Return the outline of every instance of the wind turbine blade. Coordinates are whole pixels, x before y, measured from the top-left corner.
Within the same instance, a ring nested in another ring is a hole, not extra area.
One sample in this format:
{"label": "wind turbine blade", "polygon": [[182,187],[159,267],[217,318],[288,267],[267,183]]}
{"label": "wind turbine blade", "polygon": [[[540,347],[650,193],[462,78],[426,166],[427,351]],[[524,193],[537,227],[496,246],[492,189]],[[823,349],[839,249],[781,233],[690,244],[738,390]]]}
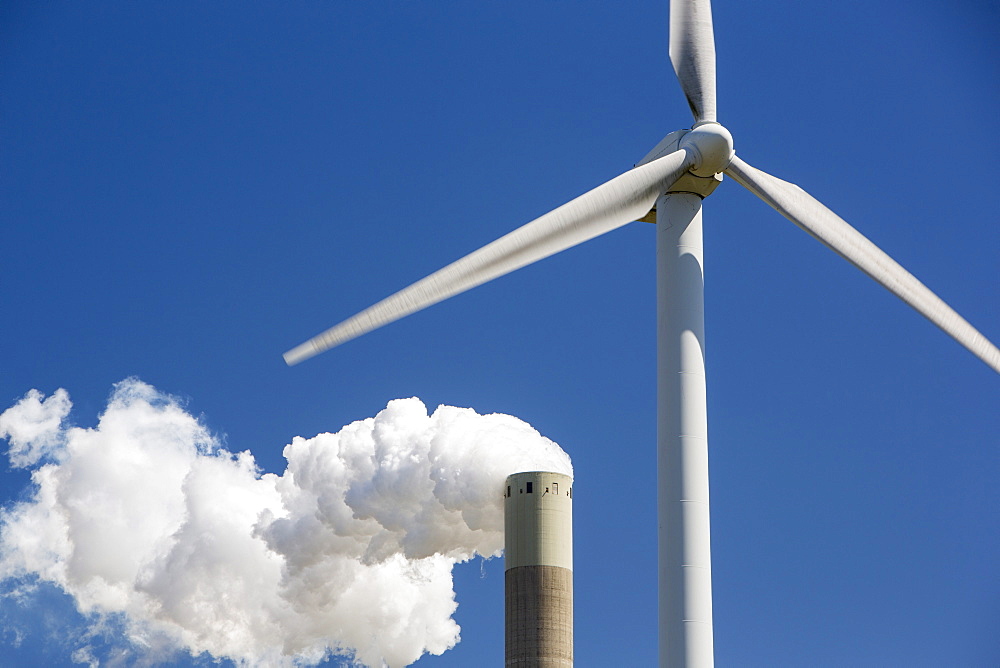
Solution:
{"label": "wind turbine blade", "polygon": [[675,72],[695,118],[696,122],[716,121],[716,61],[713,26],[710,0],[670,0],[670,26],[669,53]]}
{"label": "wind turbine blade", "polygon": [[1000,350],[927,287],[849,224],[799,187],[750,166],[735,155],[725,172],[780,213],[853,264],[927,318],[1000,374]]}
{"label": "wind turbine blade", "polygon": [[488,281],[617,228],[644,216],[654,205],[657,197],[678,179],[692,164],[686,151],[678,151],[632,169],[449,265],[387,298],[284,354],[286,364],[293,365],[328,349]]}

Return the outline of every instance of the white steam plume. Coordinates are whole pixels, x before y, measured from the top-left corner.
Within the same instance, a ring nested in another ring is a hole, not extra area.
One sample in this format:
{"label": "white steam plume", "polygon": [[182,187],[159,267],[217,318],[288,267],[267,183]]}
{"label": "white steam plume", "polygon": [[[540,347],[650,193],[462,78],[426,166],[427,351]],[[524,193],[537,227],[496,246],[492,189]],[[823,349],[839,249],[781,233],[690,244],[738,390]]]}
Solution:
{"label": "white steam plume", "polygon": [[[297,665],[317,663],[331,654],[343,654],[369,666],[402,667],[426,653],[439,654],[458,643],[460,629],[451,616],[457,606],[452,585],[452,566],[477,556],[497,556],[503,546],[502,483],[509,473],[525,470],[572,471],[568,455],[517,417],[477,414],[470,409],[440,406],[430,416],[418,398],[392,400],[379,415],[309,439],[297,437],[283,450],[288,466],[282,475],[260,473],[249,451],[234,454],[222,448],[214,436],[175,400],[134,378],[118,383],[95,429],[66,426],[71,402],[61,389],[46,399],[35,389],[0,416],[0,437],[8,439],[10,465],[31,468],[33,487],[27,500],[0,510],[0,580],[53,583],[72,596],[79,611],[99,619],[123,614],[133,643],[162,644],[232,660],[241,665]],[[76,651],[90,657],[88,646]]]}

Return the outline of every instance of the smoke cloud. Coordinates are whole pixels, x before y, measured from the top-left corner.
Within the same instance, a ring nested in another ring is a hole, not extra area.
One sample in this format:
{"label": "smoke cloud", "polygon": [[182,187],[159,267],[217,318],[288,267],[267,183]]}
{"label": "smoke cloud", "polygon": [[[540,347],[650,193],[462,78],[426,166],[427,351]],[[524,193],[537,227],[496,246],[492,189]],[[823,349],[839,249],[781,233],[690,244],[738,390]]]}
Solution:
{"label": "smoke cloud", "polygon": [[[52,583],[71,596],[78,610],[98,625],[111,618],[124,619],[128,643],[146,653],[179,648],[248,665],[310,665],[336,653],[368,666],[402,667],[426,653],[441,654],[459,641],[452,567],[471,558],[499,556],[503,546],[502,483],[509,473],[525,470],[573,471],[567,454],[524,422],[508,415],[479,415],[470,409],[440,406],[430,415],[418,398],[393,400],[375,416],[311,438],[296,437],[283,449],[288,468],[280,475],[260,472],[250,451],[232,453],[175,399],[134,378],[117,384],[95,428],[67,425],[72,403],[62,388],[47,398],[34,389],[0,416],[0,437],[7,439],[10,465],[31,470],[32,486],[22,501],[0,510],[0,578],[9,583]],[[82,645],[74,654],[91,661],[93,649]]]}

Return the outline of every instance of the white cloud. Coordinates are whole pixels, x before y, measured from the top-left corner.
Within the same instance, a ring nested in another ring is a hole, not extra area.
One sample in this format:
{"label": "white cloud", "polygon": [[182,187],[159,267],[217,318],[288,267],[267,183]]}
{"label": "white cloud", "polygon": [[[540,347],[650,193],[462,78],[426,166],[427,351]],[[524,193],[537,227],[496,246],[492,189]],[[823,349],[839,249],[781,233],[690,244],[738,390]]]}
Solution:
{"label": "white cloud", "polygon": [[[572,473],[568,455],[519,419],[441,405],[431,416],[417,398],[393,400],[378,415],[308,439],[297,437],[283,450],[288,466],[282,475],[259,473],[250,452],[230,453],[175,400],[136,379],[119,382],[95,429],[62,427],[71,405],[64,389],[45,400],[34,390],[0,416],[12,464],[33,467],[31,499],[0,511],[0,577],[49,581],[71,594],[79,611],[99,617],[124,613],[134,650],[139,651],[141,637],[253,666],[319,662],[331,652],[351,655],[368,666],[406,666],[424,653],[440,654],[459,641],[459,628],[451,616],[457,607],[452,581],[452,566],[474,556],[498,556],[503,545],[502,484],[509,472],[544,469]],[[78,657],[96,660],[89,649]]]}
{"label": "white cloud", "polygon": [[58,389],[54,394],[43,401],[42,392],[32,389],[17,404],[0,415],[0,438],[6,438],[9,444],[8,457],[12,466],[21,468],[33,465],[59,445],[60,430],[62,422],[69,413],[71,404],[68,393],[63,389]]}

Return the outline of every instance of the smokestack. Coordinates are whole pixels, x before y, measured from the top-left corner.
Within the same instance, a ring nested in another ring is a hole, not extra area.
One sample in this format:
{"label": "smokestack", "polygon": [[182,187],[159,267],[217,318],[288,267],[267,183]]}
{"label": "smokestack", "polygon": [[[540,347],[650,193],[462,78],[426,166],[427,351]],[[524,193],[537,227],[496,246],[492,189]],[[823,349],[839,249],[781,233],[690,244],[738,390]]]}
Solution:
{"label": "smokestack", "polygon": [[573,662],[572,500],[572,478],[565,474],[535,471],[511,474],[506,480],[505,506],[505,668],[572,668]]}

